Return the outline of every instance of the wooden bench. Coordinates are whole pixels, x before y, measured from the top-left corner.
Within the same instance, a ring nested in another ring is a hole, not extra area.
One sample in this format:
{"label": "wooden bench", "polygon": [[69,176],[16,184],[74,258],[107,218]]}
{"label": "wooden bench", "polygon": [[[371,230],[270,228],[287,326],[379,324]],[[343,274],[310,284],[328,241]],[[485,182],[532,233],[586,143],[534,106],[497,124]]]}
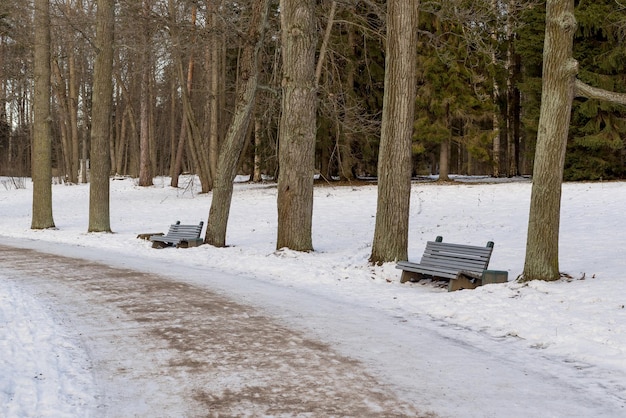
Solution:
{"label": "wooden bench", "polygon": [[436,279],[445,279],[449,280],[448,290],[472,289],[482,284],[482,276],[487,269],[494,245],[490,240],[485,247],[447,243],[443,243],[442,237],[438,236],[435,241],[428,241],[420,263],[415,263],[403,261],[397,263],[396,268],[402,269],[401,283],[411,280],[429,277]]}
{"label": "wooden bench", "polygon": [[170,226],[168,233],[164,235],[160,234],[156,234],[149,237],[149,240],[153,242],[152,248],[164,248],[170,246],[175,246],[178,248],[196,247],[202,244],[203,240],[200,236],[203,226],[202,220],[198,225],[188,225],[180,224],[179,220],[176,223]]}

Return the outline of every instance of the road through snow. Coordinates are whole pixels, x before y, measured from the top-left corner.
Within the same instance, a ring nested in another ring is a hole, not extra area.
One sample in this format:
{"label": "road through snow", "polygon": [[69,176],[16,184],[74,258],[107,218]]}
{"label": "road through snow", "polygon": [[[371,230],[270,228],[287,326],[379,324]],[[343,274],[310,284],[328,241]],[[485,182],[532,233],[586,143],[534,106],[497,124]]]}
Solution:
{"label": "road through snow", "polygon": [[[612,382],[581,364],[554,365],[560,359],[546,358],[537,350],[529,350],[513,338],[493,339],[475,331],[455,329],[424,317],[410,317],[317,295],[292,288],[192,266],[173,266],[164,261],[144,260],[73,247],[71,258],[62,256],[64,245],[46,248],[46,244],[9,240],[10,246],[0,245],[0,276],[4,276],[49,308],[60,325],[75,337],[88,356],[97,392],[88,415],[105,416],[336,416],[371,417],[428,415],[430,410],[440,416],[469,417],[532,417],[619,416],[624,413],[622,400],[607,403],[603,393]],[[571,379],[585,373],[593,375],[588,379]]]}

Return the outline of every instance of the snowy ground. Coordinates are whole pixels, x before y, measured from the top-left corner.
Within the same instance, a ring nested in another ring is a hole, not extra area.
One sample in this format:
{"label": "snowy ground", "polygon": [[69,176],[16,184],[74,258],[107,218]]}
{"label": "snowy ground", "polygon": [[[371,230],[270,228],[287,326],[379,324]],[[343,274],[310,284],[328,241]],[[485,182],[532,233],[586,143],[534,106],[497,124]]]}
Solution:
{"label": "snowy ground", "polygon": [[[513,281],[522,271],[531,185],[526,181],[489,184],[473,181],[448,185],[415,183],[412,190],[409,259],[418,261],[426,242],[441,234],[445,241],[480,245],[493,240],[496,246],[489,268],[509,271],[509,283],[450,293],[430,283],[399,283],[399,271],[390,264],[375,268],[367,264],[375,221],[376,186],[316,187],[313,237],[315,252],[304,254],[275,249],[276,223],[276,188],[272,185],[236,184],[227,239],[229,248],[151,249],[149,243],[136,238],[138,233],[163,232],[176,220],[191,224],[207,218],[211,195],[199,195],[195,185],[176,190],[168,187],[168,179],[157,178],[152,188],[139,188],[131,178],[111,181],[111,224],[115,234],[87,234],[88,186],[53,186],[55,230],[30,231],[32,186],[26,179],[26,189],[15,189],[10,179],[0,179],[0,244],[21,246],[143,270],[166,270],[168,275],[206,285],[249,302],[353,356],[390,382],[401,386],[408,378],[401,370],[406,358],[388,353],[388,342],[367,335],[403,340],[400,348],[423,347],[424,340],[474,347],[483,362],[492,361],[514,371],[503,377],[520,385],[506,390],[500,376],[478,371],[472,362],[452,364],[451,347],[434,346],[423,364],[446,360],[435,369],[418,364],[425,349],[417,349],[411,360],[419,373],[436,373],[426,378],[448,387],[475,382],[477,395],[455,402],[436,385],[424,384],[414,398],[427,409],[445,416],[537,416],[537,410],[546,412],[544,416],[626,416],[626,295],[622,285],[626,277],[626,235],[621,233],[625,221],[626,183],[570,183],[563,186],[560,253],[561,270],[571,275],[571,279],[550,283],[517,284]],[[86,397],[96,387],[86,371],[90,358],[70,337],[73,331],[53,317],[43,303],[0,269],[0,416],[76,416],[73,399]],[[47,398],[45,410],[32,410],[32,396]],[[331,319],[321,316],[319,305],[340,315]],[[518,374],[523,363],[528,364],[528,375]],[[201,274],[223,270],[223,276]],[[45,373],[47,381],[39,381],[37,373]],[[377,346],[382,360],[376,365]],[[389,331],[392,321],[401,325]],[[497,392],[507,395],[497,402]]]}

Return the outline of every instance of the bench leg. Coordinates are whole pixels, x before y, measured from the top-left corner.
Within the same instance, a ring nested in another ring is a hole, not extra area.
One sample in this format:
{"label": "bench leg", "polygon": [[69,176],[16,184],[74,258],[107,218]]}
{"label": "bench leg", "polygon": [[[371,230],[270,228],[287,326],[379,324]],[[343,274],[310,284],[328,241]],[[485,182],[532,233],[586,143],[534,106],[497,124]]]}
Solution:
{"label": "bench leg", "polygon": [[455,279],[450,279],[448,286],[448,291],[454,291],[464,289],[474,289],[482,284],[480,279],[476,279],[461,275],[460,275]]}
{"label": "bench leg", "polygon": [[166,243],[159,241],[153,241],[152,246],[152,248],[160,249],[164,248],[168,246]]}
{"label": "bench leg", "polygon": [[424,277],[421,273],[413,272],[402,270],[402,272],[400,282],[404,283],[408,281],[417,281],[423,278]]}
{"label": "bench leg", "polygon": [[176,245],[176,248],[187,248],[196,247],[202,245],[204,242],[204,240],[200,238],[196,239],[182,240]]}

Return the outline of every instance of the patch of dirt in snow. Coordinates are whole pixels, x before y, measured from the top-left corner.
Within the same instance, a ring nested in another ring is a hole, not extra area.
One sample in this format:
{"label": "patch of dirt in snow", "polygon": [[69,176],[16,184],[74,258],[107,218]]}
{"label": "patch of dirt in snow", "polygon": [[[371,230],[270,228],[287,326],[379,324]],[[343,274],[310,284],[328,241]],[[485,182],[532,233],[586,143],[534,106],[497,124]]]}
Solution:
{"label": "patch of dirt in snow", "polygon": [[189,284],[174,281],[161,276],[111,267],[93,262],[1,246],[1,267],[14,272],[21,285],[50,306],[63,324],[79,333],[94,365],[93,372],[102,392],[98,409],[106,415],[131,413],[137,416],[181,414],[188,416],[238,416],[310,417],[328,416],[361,417],[433,416],[419,412],[417,407],[395,396],[392,389],[377,381],[358,361],[338,354],[329,346],[290,329],[257,309],[234,302],[226,297]]}

